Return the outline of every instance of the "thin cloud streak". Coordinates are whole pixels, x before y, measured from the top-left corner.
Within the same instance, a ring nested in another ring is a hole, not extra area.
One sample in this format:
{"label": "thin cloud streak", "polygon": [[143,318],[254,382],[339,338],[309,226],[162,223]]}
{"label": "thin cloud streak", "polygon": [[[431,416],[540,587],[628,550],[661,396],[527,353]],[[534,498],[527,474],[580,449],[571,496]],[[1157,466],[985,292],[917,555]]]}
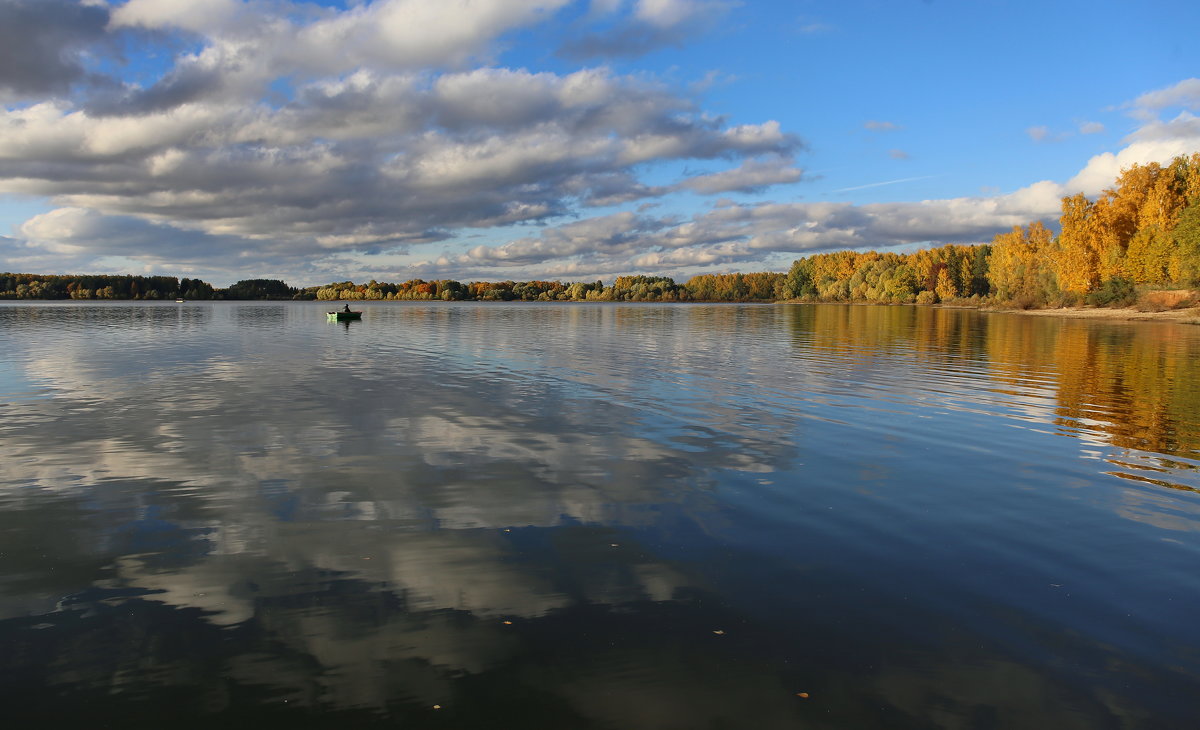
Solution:
{"label": "thin cloud streak", "polygon": [[924,176],[910,177],[855,186],[838,189],[832,192],[839,193],[848,192],[872,188],[917,181],[940,177],[943,175],[926,175]]}

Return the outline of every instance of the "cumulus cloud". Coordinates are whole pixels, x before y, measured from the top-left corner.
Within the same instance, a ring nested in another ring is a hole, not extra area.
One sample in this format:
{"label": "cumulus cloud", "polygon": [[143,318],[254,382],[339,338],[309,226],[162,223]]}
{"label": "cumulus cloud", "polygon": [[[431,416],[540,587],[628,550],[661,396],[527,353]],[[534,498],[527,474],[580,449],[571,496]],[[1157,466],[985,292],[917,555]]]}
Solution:
{"label": "cumulus cloud", "polygon": [[287,68],[322,73],[339,73],[359,67],[402,69],[460,65],[474,56],[485,53],[492,42],[508,31],[543,21],[568,4],[571,0],[385,0],[353,5],[347,10],[320,12],[298,3],[243,3],[236,0],[215,0],[203,4],[184,0],[131,0],[113,11],[113,26],[188,31],[206,35],[224,50],[254,61],[253,66],[259,69]]}
{"label": "cumulus cloud", "polygon": [[[1092,157],[1081,171],[1066,183],[1065,187],[1070,193],[1079,192],[1092,196],[1100,194],[1123,170],[1135,164],[1164,163],[1177,156],[1193,154],[1200,150],[1200,118],[1187,110],[1200,107],[1200,79],[1190,78],[1166,88],[1145,93],[1124,105],[1142,123],[1134,132],[1125,138],[1126,146],[1114,153],[1109,152]],[[1174,116],[1167,119],[1159,118],[1164,112],[1169,114],[1176,109],[1180,110]],[[1084,131],[1093,123],[1089,123],[1080,130]]]}
{"label": "cumulus cloud", "polygon": [[11,260],[19,253],[20,249],[25,246],[25,241],[7,236],[0,235],[0,261]]}
{"label": "cumulus cloud", "polygon": [[314,244],[304,251],[270,240],[250,242],[239,236],[212,235],[197,231],[181,230],[172,226],[126,216],[105,215],[87,208],[66,207],[35,216],[18,227],[18,233],[29,247],[54,255],[59,258],[61,270],[75,270],[68,263],[93,261],[98,257],[118,257],[124,261],[137,261],[147,270],[166,271],[190,270],[199,267],[211,270],[222,270],[221,261],[237,262],[238,266],[261,270],[273,268],[274,262],[292,256],[321,254],[320,248]]}
{"label": "cumulus cloud", "polygon": [[[621,75],[601,66],[568,73],[534,72],[493,63],[505,35],[554,18],[571,0],[380,0],[331,7],[280,0],[130,0],[120,3],[0,0],[0,74],[0,193],[48,198],[55,210],[32,218],[0,243],[0,264],[9,269],[98,270],[115,261],[172,271],[229,271],[228,280],[267,273],[312,283],[364,265],[363,254],[393,255],[429,257],[410,272],[468,278],[544,277],[583,278],[633,272],[667,273],[764,262],[807,250],[985,239],[1014,224],[1055,218],[1060,194],[1099,191],[1125,166],[1200,150],[1200,80],[1190,79],[1127,103],[1143,122],[1122,150],[1094,158],[1067,184],[1041,183],[1004,195],[886,204],[717,201],[697,215],[658,215],[649,201],[677,194],[757,193],[803,180],[800,138],[771,119],[738,124],[704,111],[691,90],[648,75]],[[576,37],[562,52],[578,57],[634,55],[689,39],[729,13],[735,3],[714,0],[575,0],[588,11],[574,17]],[[120,41],[136,37],[170,60],[164,67],[142,68],[120,84],[96,76]],[[471,231],[518,227],[518,233],[489,234],[490,244],[466,248]],[[902,129],[895,121],[869,120],[863,129],[882,134]],[[679,177],[690,161],[703,161],[708,173]],[[1087,121],[1078,132],[1097,133],[1103,125]],[[1036,127],[1031,136],[1050,139],[1050,130]],[[637,212],[603,209],[638,204]]]}
{"label": "cumulus cloud", "polygon": [[1167,121],[1149,121],[1128,138],[1128,145],[1115,153],[1105,153],[1092,157],[1083,169],[1066,184],[1068,190],[1095,196],[1111,185],[1121,171],[1135,164],[1145,164],[1151,162],[1166,162],[1177,156],[1190,154],[1200,151],[1200,118],[1186,111]]}
{"label": "cumulus cloud", "polygon": [[[792,154],[800,142],[773,122],[733,126],[699,112],[690,101],[653,82],[588,69],[564,76],[505,69],[482,69],[433,77],[361,71],[341,79],[315,81],[298,89],[293,101],[278,108],[212,100],[162,109],[100,114],[55,101],[0,112],[0,191],[53,197],[63,208],[91,210],[127,223],[132,218],[193,232],[289,246],[293,252],[395,250],[411,242],[442,239],[448,230],[534,221],[568,212],[574,201],[606,205],[664,194],[664,190],[643,185],[632,173],[633,167],[667,160],[716,159]],[[792,174],[766,163],[741,169],[742,183],[727,178],[724,185],[762,185]],[[105,247],[103,236],[90,245],[98,252]]]}
{"label": "cumulus cloud", "polygon": [[104,40],[109,17],[109,11],[102,6],[84,5],[68,0],[0,0],[0,101],[67,92],[72,84],[89,79],[91,75],[84,62],[83,53],[91,46]]}
{"label": "cumulus cloud", "polygon": [[664,196],[672,192],[676,189],[668,186],[649,186],[642,183],[632,174],[625,171],[579,177],[568,183],[568,187],[577,184],[583,194],[581,200],[584,205],[590,207],[604,207]]}
{"label": "cumulus cloud", "polygon": [[629,211],[616,214],[584,220],[546,230],[540,237],[521,239],[496,247],[478,246],[456,259],[461,264],[486,262],[514,265],[544,262],[548,260],[584,254],[605,256],[626,255],[634,251],[642,235],[662,229],[668,221],[642,216]]}
{"label": "cumulus cloud", "polygon": [[648,273],[693,272],[709,266],[752,265],[778,253],[798,254],[843,248],[882,248],[911,243],[963,243],[988,241],[995,233],[1036,220],[1051,222],[1058,216],[1063,186],[1047,181],[1001,196],[860,205],[849,203],[780,203],[736,204],[726,201],[711,210],[687,220],[619,214],[544,230],[539,237],[520,239],[497,247],[479,246],[462,255],[426,262],[418,268],[429,274],[465,271],[477,273],[490,270],[493,276],[537,270],[581,278],[634,271]]}
{"label": "cumulus cloud", "polygon": [[184,104],[211,101],[239,103],[258,98],[269,84],[279,79],[310,81],[369,71],[388,73],[421,72],[429,69],[462,68],[475,59],[489,59],[495,41],[508,32],[544,21],[572,0],[379,0],[338,11],[305,4],[227,1],[200,3],[178,0],[132,0],[114,10],[109,28],[190,33],[204,40],[200,51],[179,55],[173,68],[147,88],[137,84],[96,96],[86,108],[94,114],[138,114],[173,108]]}
{"label": "cumulus cloud", "polygon": [[759,160],[746,160],[738,168],[693,177],[680,183],[680,187],[702,194],[708,195],[726,192],[759,192],[773,185],[799,182],[802,176],[802,171],[794,166],[791,159],[777,156]]}
{"label": "cumulus cloud", "polygon": [[1181,81],[1169,87],[1145,93],[1135,99],[1130,105],[1136,109],[1157,111],[1172,107],[1182,107],[1192,109],[1200,109],[1200,78],[1190,78]]}
{"label": "cumulus cloud", "polygon": [[1084,135],[1097,134],[1105,131],[1105,125],[1099,122],[1084,122],[1079,125],[1079,132]]}
{"label": "cumulus cloud", "polygon": [[504,32],[542,20],[567,4],[570,0],[381,0],[313,24],[298,34],[299,50],[307,54],[311,53],[333,65],[337,64],[337,56],[347,54],[355,63],[383,63],[395,67],[417,67],[433,65],[458,65],[480,52],[493,40]]}
{"label": "cumulus cloud", "polygon": [[227,28],[238,16],[249,12],[248,8],[238,0],[208,0],[202,3],[191,0],[130,0],[113,10],[111,23],[115,27],[137,27],[157,29],[172,27],[200,33],[217,31]]}
{"label": "cumulus cloud", "polygon": [[[636,0],[631,12],[611,26],[600,31],[587,33],[564,44],[558,51],[561,56],[574,59],[585,59],[641,56],[663,47],[678,46],[709,29],[734,7],[735,3],[725,0]],[[613,13],[620,7],[619,3],[606,2],[596,6],[607,14]]]}
{"label": "cumulus cloud", "polygon": [[[1068,182],[1041,181],[1011,193],[949,199],[860,205],[852,203],[778,203],[738,204],[720,200],[712,210],[686,219],[609,217],[604,222],[604,246],[589,246],[583,239],[589,230],[586,220],[572,225],[571,236],[551,227],[538,236],[502,245],[505,253],[498,257],[490,247],[479,247],[457,258],[425,262],[425,271],[541,271],[582,278],[629,272],[689,274],[708,269],[753,268],[782,253],[795,255],[841,248],[868,249],[918,243],[966,243],[987,241],[997,233],[1038,219],[1053,226],[1059,214],[1061,197],[1079,192],[1094,196],[1110,185],[1122,168],[1200,151],[1200,118],[1186,110],[1166,119],[1150,118],[1127,139],[1128,144],[1120,151],[1095,156]],[[1139,103],[1161,109],[1192,105],[1191,84],[1182,84],[1158,94],[1141,97]],[[696,185],[732,179],[734,170],[693,179]],[[897,127],[889,122],[871,122],[864,126],[873,131],[889,131]],[[1049,128],[1036,128],[1030,136],[1042,139],[1053,138]],[[1103,129],[1097,122],[1082,125],[1081,133],[1095,133]],[[748,169],[754,161],[745,161],[737,170]]]}
{"label": "cumulus cloud", "polygon": [[[626,272],[687,275],[706,270],[765,268],[782,254],[795,255],[845,248],[861,250],[911,244],[971,243],[989,241],[996,233],[1037,220],[1053,226],[1059,216],[1061,197],[1081,192],[1094,197],[1110,186],[1121,170],[1136,164],[1164,163],[1177,156],[1200,152],[1200,117],[1185,110],[1167,119],[1148,119],[1128,139],[1121,151],[1093,156],[1080,172],[1064,183],[1044,180],[1007,194],[992,193],[976,197],[872,204],[810,202],[741,204],[721,199],[711,210],[685,219],[617,217],[606,218],[604,238],[610,245],[589,246],[581,237],[589,233],[588,221],[572,224],[572,235],[566,236],[557,227],[544,230],[539,237],[522,239],[499,247],[506,252],[501,256],[488,247],[478,247],[459,257],[424,262],[419,269],[428,272],[493,272],[554,271],[560,276],[586,278]],[[700,185],[734,177],[735,170],[682,182]],[[922,178],[907,178],[851,188],[871,187]],[[753,161],[747,161],[738,170],[749,168]]]}

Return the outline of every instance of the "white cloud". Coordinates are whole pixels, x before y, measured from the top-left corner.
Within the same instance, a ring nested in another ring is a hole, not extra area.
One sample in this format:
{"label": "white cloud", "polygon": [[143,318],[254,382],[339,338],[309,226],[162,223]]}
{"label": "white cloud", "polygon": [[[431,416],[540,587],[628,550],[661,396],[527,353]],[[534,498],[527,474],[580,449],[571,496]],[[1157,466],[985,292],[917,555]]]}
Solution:
{"label": "white cloud", "polygon": [[1081,171],[1065,184],[1068,193],[1080,192],[1093,197],[1112,185],[1121,171],[1135,164],[1146,164],[1152,162],[1166,163],[1177,156],[1190,154],[1200,151],[1200,118],[1183,111],[1179,116],[1167,122],[1150,121],[1130,137],[1130,144],[1115,153],[1105,153],[1092,157]]}
{"label": "white cloud", "polygon": [[1183,107],[1193,109],[1200,109],[1200,78],[1190,78],[1181,81],[1169,87],[1145,93],[1132,102],[1133,107],[1148,110],[1160,110],[1172,107]]}
{"label": "white cloud", "polygon": [[1200,117],[1194,115],[1187,111],[1182,111],[1175,117],[1166,121],[1153,120],[1145,124],[1129,137],[1130,140],[1142,142],[1181,143],[1185,146],[1192,144],[1200,137]]}
{"label": "white cloud", "polygon": [[380,61],[394,66],[411,67],[440,63],[459,64],[480,51],[495,38],[512,29],[540,21],[567,4],[570,0],[382,0],[306,27],[299,35],[300,46],[308,50],[340,49],[365,62]]}
{"label": "white cloud", "polygon": [[[623,76],[601,66],[568,73],[537,73],[490,63],[504,35],[554,17],[571,0],[379,0],[335,8],[276,0],[194,2],[135,0],[114,6],[0,1],[0,39],[23,49],[31,63],[0,64],[0,91],[23,101],[0,109],[0,193],[48,196],[56,209],[30,219],[2,247],[5,262],[70,262],[77,271],[117,259],[169,270],[265,269],[304,278],[362,264],[360,253],[406,257],[417,246],[457,239],[414,270],[460,277],[611,275],[633,271],[673,273],[829,248],[981,240],[1014,224],[1057,217],[1059,195],[1079,190],[1096,195],[1125,166],[1200,150],[1200,79],[1189,79],[1128,103],[1144,122],[1122,150],[1095,157],[1068,183],[1043,182],[1003,195],[885,204],[721,201],[690,218],[622,211],[511,235],[506,243],[465,248],[462,231],[563,220],[591,207],[628,205],[685,191],[706,195],[755,192],[800,181],[799,139],[772,119],[734,125],[701,109],[693,92],[647,75]],[[591,0],[568,56],[629,56],[685,42],[729,13],[735,3],[680,0]],[[93,78],[85,59],[130,31],[152,43],[184,37],[189,45],[157,79],[119,85]],[[694,159],[718,170],[678,180],[678,169]],[[878,134],[902,129],[895,121],[869,120],[862,127]],[[1044,141],[1056,138],[1047,127],[1033,127],[1029,136]],[[1079,134],[1099,133],[1104,125],[1083,121]]]}
{"label": "white cloud", "polygon": [[1048,180],[1002,196],[863,205],[848,203],[801,203],[723,204],[686,221],[618,214],[544,230],[539,237],[522,239],[496,247],[480,246],[463,255],[424,263],[425,273],[452,276],[457,272],[490,273],[492,277],[556,275],[587,278],[608,273],[640,272],[686,276],[710,266],[753,265],[779,253],[799,254],[842,248],[880,248],[913,243],[985,242],[998,232],[1036,220],[1053,221],[1058,215],[1063,187]]}
{"label": "white cloud", "polygon": [[208,33],[224,29],[246,7],[237,0],[207,0],[201,3],[194,0],[130,0],[113,10],[110,22],[111,27],[139,27],[157,29],[173,27],[203,33]]}
{"label": "white cloud", "polygon": [[1146,93],[1124,106],[1134,108],[1133,116],[1141,120],[1141,126],[1126,138],[1127,145],[1115,153],[1105,153],[1092,157],[1081,171],[1065,184],[1068,193],[1082,192],[1093,197],[1111,185],[1121,171],[1135,164],[1165,163],[1178,156],[1200,152],[1200,118],[1185,109],[1166,121],[1159,119],[1159,113],[1172,108],[1200,108],[1200,79],[1191,78],[1163,89]]}
{"label": "white cloud", "polygon": [[676,26],[691,18],[707,4],[696,0],[638,0],[634,14],[635,19],[660,27],[671,27]]}
{"label": "white cloud", "polygon": [[772,185],[798,182],[802,176],[802,170],[793,166],[792,159],[781,157],[771,157],[761,160],[746,160],[739,167],[714,173],[696,176],[682,182],[679,186],[704,195],[735,191],[746,192],[760,191]]}
{"label": "white cloud", "polygon": [[546,20],[572,0],[379,0],[340,11],[320,11],[300,4],[256,2],[245,3],[234,0],[131,0],[113,11],[111,26],[117,28],[181,29],[207,35],[216,46],[230,49],[238,45],[242,59],[255,69],[301,68],[320,73],[339,73],[363,66],[396,69],[460,65],[471,57],[485,52],[492,41],[509,31]]}
{"label": "white cloud", "polygon": [[[633,57],[644,55],[663,47],[681,45],[688,40],[707,31],[737,4],[728,0],[636,0],[632,12],[610,27],[594,32],[586,33],[565,43],[559,50],[559,54],[570,58]],[[622,6],[618,1],[593,4],[593,10],[599,10],[605,15],[610,15]]]}
{"label": "white cloud", "polygon": [[[1185,111],[1165,121],[1147,120],[1120,151],[1093,156],[1080,172],[1064,183],[1042,181],[1009,193],[949,199],[857,205],[853,203],[780,203],[738,204],[722,200],[709,211],[684,220],[607,216],[601,245],[593,236],[588,220],[572,224],[570,236],[558,228],[546,229],[540,236],[506,244],[502,255],[483,245],[458,258],[425,263],[426,270],[452,275],[457,271],[486,272],[489,268],[497,275],[556,272],[561,276],[588,278],[613,273],[637,272],[685,276],[715,268],[766,266],[768,260],[777,260],[779,254],[801,254],[843,248],[866,249],[918,243],[985,243],[997,233],[1038,219],[1053,226],[1060,213],[1061,197],[1081,192],[1094,197],[1112,184],[1121,170],[1135,164],[1166,163],[1176,156],[1200,152],[1200,117]],[[712,184],[712,193],[760,163],[746,161],[739,168],[683,182],[681,186]]]}
{"label": "white cloud", "polygon": [[[28,242],[65,256],[138,255],[155,266],[183,260],[196,267],[196,236],[215,236],[217,253],[249,247],[260,262],[277,260],[287,253],[330,264],[338,251],[405,247],[446,237],[455,226],[490,226],[557,215],[571,203],[613,204],[668,194],[673,188],[645,186],[632,172],[638,161],[700,157],[747,156],[737,167],[684,180],[673,187],[709,194],[793,182],[799,173],[789,155],[770,150],[797,144],[774,123],[721,128],[700,117],[680,127],[690,105],[657,87],[595,70],[563,76],[494,69],[444,75],[428,83],[369,74],[313,86],[284,110],[230,110],[227,123],[207,124],[210,147],[178,145],[179,129],[195,129],[189,114],[110,119],[91,127],[87,116],[56,104],[24,109],[16,138],[4,137],[4,155],[33,146],[87,170],[98,159],[106,168],[139,173],[121,180],[23,179],[22,185],[58,188],[65,209],[37,218],[20,231]],[[765,268],[769,259],[839,248],[883,248],[902,244],[988,241],[996,233],[1033,220],[1056,221],[1062,196],[1081,191],[1093,196],[1110,184],[1121,168],[1200,150],[1200,118],[1183,111],[1172,119],[1147,121],[1118,152],[1095,156],[1066,184],[1046,180],[1004,195],[862,205],[814,202],[737,204],[722,199],[709,211],[684,219],[625,211],[543,229],[540,234],[432,258],[399,273],[430,278],[599,278],[634,272],[682,275],[723,268]],[[318,133],[336,138],[338,117],[323,115],[344,105],[352,110],[341,129],[363,129],[340,142],[304,143]],[[396,135],[380,137],[374,122],[403,107],[409,115]],[[274,136],[288,141],[275,146],[245,146]],[[158,145],[144,151],[128,141],[141,137]],[[501,90],[491,103],[487,89]]]}
{"label": "white cloud", "polygon": [[[51,196],[61,207],[87,209],[112,217],[166,223],[178,230],[280,242],[301,251],[401,248],[411,242],[443,238],[449,229],[500,225],[564,214],[576,200],[596,206],[666,193],[644,185],[632,174],[633,167],[669,160],[712,159],[790,153],[799,143],[775,122],[727,127],[695,110],[692,102],[655,83],[592,69],[564,76],[507,69],[482,69],[429,77],[368,71],[300,86],[294,101],[281,107],[208,100],[143,113],[93,114],[58,101],[0,112],[0,191]],[[745,184],[761,185],[795,175],[775,163],[744,167]],[[98,254],[107,244],[99,239],[90,244]]]}
{"label": "white cloud", "polygon": [[1026,134],[1035,142],[1041,142],[1046,140],[1050,135],[1050,131],[1048,127],[1043,125],[1031,127],[1026,130]]}

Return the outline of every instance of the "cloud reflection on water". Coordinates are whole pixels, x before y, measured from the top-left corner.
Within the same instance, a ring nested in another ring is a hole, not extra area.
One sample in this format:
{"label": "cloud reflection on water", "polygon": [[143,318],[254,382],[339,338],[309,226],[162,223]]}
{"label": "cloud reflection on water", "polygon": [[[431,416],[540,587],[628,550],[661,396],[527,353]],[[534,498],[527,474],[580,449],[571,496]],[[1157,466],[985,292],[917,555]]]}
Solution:
{"label": "cloud reflection on water", "polygon": [[[1154,470],[1167,483],[1192,484],[1196,473],[1161,464],[1195,459],[1187,373],[1199,343],[1144,330],[887,307],[378,307],[355,330],[323,328],[305,305],[217,305],[196,316],[120,314],[121,326],[94,338],[89,328],[103,317],[83,308],[41,317],[41,330],[9,332],[14,360],[47,396],[0,400],[4,464],[0,488],[8,552],[28,558],[55,534],[48,564],[13,558],[4,566],[6,618],[40,617],[58,627],[72,614],[103,627],[117,608],[235,637],[220,659],[222,676],[310,707],[395,709],[395,703],[450,703],[462,678],[509,668],[599,726],[648,727],[673,715],[696,727],[742,703],[756,706],[761,727],[785,726],[797,718],[790,683],[815,665],[799,656],[794,671],[773,654],[768,603],[797,608],[824,600],[820,580],[863,581],[856,559],[876,560],[882,573],[910,552],[948,561],[926,538],[953,533],[967,545],[956,560],[978,560],[969,541],[1012,540],[994,524],[961,527],[985,499],[995,523],[1027,510],[1026,489],[1070,505],[1072,488],[1085,488],[1089,509],[1157,530],[1196,531],[1197,503],[1098,481],[1106,470]],[[1005,659],[953,691],[967,705],[987,696],[1001,674],[1026,687],[1049,681],[1043,671]],[[1171,378],[1129,398],[1120,352],[1179,361]],[[820,653],[854,637],[831,603],[796,630]],[[117,686],[187,685],[188,660],[150,652],[155,671],[118,674]],[[918,714],[938,699],[914,690],[903,661],[898,678],[878,673],[881,697]],[[955,601],[933,597],[912,623],[935,622]],[[1005,601],[1001,590],[953,578],[955,587]],[[830,666],[836,692],[853,676],[848,659]],[[577,653],[547,662],[558,631]],[[1011,552],[1047,550],[1040,533]],[[881,601],[895,600],[885,581],[869,589]],[[96,662],[95,648],[83,642],[78,661]],[[728,629],[731,641],[713,644],[713,628]],[[581,635],[615,636],[607,648]],[[941,581],[935,562],[919,580]],[[1042,440],[1034,427],[1072,439]],[[129,667],[133,654],[101,661]],[[1058,621],[1048,609],[1029,623]],[[1009,487],[974,493],[975,483]],[[66,665],[47,675],[66,682]]]}

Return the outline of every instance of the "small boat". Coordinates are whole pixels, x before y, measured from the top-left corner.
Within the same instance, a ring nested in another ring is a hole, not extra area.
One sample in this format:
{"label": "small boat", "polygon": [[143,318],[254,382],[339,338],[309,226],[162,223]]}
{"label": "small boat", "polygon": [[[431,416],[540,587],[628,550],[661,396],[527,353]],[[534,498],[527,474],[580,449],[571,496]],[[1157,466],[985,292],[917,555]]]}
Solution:
{"label": "small boat", "polygon": [[187,301],[186,300],[182,298],[178,298],[174,301],[177,303],[184,303]]}
{"label": "small boat", "polygon": [[362,311],[335,311],[331,312],[327,312],[327,317],[329,321],[337,321],[360,320],[362,316]]}

